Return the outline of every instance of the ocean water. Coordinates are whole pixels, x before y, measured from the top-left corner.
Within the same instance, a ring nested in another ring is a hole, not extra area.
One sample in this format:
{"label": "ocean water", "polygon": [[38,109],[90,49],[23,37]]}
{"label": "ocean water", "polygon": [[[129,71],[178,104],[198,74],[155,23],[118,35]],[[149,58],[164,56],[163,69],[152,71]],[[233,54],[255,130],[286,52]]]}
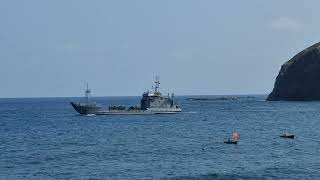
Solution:
{"label": "ocean water", "polygon": [[[215,96],[207,96],[212,100],[187,100],[188,97],[177,97],[184,111],[180,114],[168,115],[90,116],[79,116],[69,104],[70,101],[81,100],[81,98],[54,98],[0,99],[0,180],[32,179],[76,179],[92,180],[105,179],[161,179],[166,180],[193,179],[197,180],[206,179],[320,179],[320,102],[270,102],[264,101],[265,96],[256,96],[250,97],[242,96],[236,99],[222,98]],[[139,104],[139,97],[103,97],[95,99],[102,104]],[[239,145],[228,145],[223,143],[227,135],[237,130],[239,137]],[[287,131],[296,135],[295,139],[283,139],[278,136]]]}

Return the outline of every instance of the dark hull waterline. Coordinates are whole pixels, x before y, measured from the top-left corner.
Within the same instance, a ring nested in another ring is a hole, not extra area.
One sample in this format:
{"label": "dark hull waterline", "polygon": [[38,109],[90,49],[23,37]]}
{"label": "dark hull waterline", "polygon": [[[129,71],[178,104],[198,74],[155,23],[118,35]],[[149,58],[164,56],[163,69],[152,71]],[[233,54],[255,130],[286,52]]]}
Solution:
{"label": "dark hull waterline", "polygon": [[237,144],[239,142],[237,141],[226,141],[223,143],[228,144]]}
{"label": "dark hull waterline", "polygon": [[182,111],[180,110],[182,109],[169,109],[165,108],[161,109],[160,108],[156,109],[140,110],[111,110],[108,108],[100,106],[90,106],[83,104],[84,105],[77,103],[71,102],[72,107],[80,114],[83,115],[143,115],[162,114],[174,114]]}

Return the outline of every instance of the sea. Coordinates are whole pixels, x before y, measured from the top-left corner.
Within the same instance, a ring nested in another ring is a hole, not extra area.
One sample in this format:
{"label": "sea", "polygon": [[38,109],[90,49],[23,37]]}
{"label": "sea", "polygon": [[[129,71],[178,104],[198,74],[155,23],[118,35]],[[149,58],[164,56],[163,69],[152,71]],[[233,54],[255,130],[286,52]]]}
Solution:
{"label": "sea", "polygon": [[[176,98],[184,111],[178,114],[138,115],[122,115],[86,116],[77,114],[70,105],[70,101],[82,101],[84,98],[34,98],[0,99],[0,180],[53,180],[57,179],[78,180],[100,180],[109,179],[140,180],[149,179],[172,180],[249,179],[320,179],[320,102],[289,102],[281,101],[273,102],[265,101],[266,95],[244,96],[180,96]],[[104,105],[139,104],[140,97],[96,97],[95,101]],[[230,136],[236,131],[240,137],[237,145],[223,143]],[[284,139],[279,136],[286,132],[295,135],[295,139]]]}

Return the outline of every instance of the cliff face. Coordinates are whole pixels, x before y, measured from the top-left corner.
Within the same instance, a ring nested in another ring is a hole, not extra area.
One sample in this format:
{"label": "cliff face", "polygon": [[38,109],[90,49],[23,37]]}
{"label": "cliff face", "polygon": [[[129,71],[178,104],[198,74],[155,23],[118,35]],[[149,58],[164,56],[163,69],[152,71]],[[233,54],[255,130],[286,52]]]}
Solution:
{"label": "cliff face", "polygon": [[276,79],[273,91],[269,95],[267,99],[271,101],[282,100],[303,101],[320,100],[320,43],[317,43],[294,56],[291,60],[282,65],[281,69]]}

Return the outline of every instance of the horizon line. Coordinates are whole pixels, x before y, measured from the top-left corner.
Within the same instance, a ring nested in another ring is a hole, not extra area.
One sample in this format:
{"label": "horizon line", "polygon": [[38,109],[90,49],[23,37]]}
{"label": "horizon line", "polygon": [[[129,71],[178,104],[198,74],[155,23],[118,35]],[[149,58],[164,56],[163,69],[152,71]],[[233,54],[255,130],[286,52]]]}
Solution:
{"label": "horizon line", "polygon": [[[176,97],[191,96],[260,96],[269,95],[267,94],[255,93],[257,94],[195,94],[191,95],[189,94],[179,95],[175,95]],[[29,96],[25,97],[23,96],[19,97],[19,96],[17,97],[0,97],[0,99],[26,99],[31,98],[29,99],[35,98],[33,99],[40,98],[38,99],[43,98],[81,98],[85,96]],[[139,97],[142,95],[115,95],[105,96],[101,96],[97,95],[99,96],[93,96],[93,98],[110,97]]]}

